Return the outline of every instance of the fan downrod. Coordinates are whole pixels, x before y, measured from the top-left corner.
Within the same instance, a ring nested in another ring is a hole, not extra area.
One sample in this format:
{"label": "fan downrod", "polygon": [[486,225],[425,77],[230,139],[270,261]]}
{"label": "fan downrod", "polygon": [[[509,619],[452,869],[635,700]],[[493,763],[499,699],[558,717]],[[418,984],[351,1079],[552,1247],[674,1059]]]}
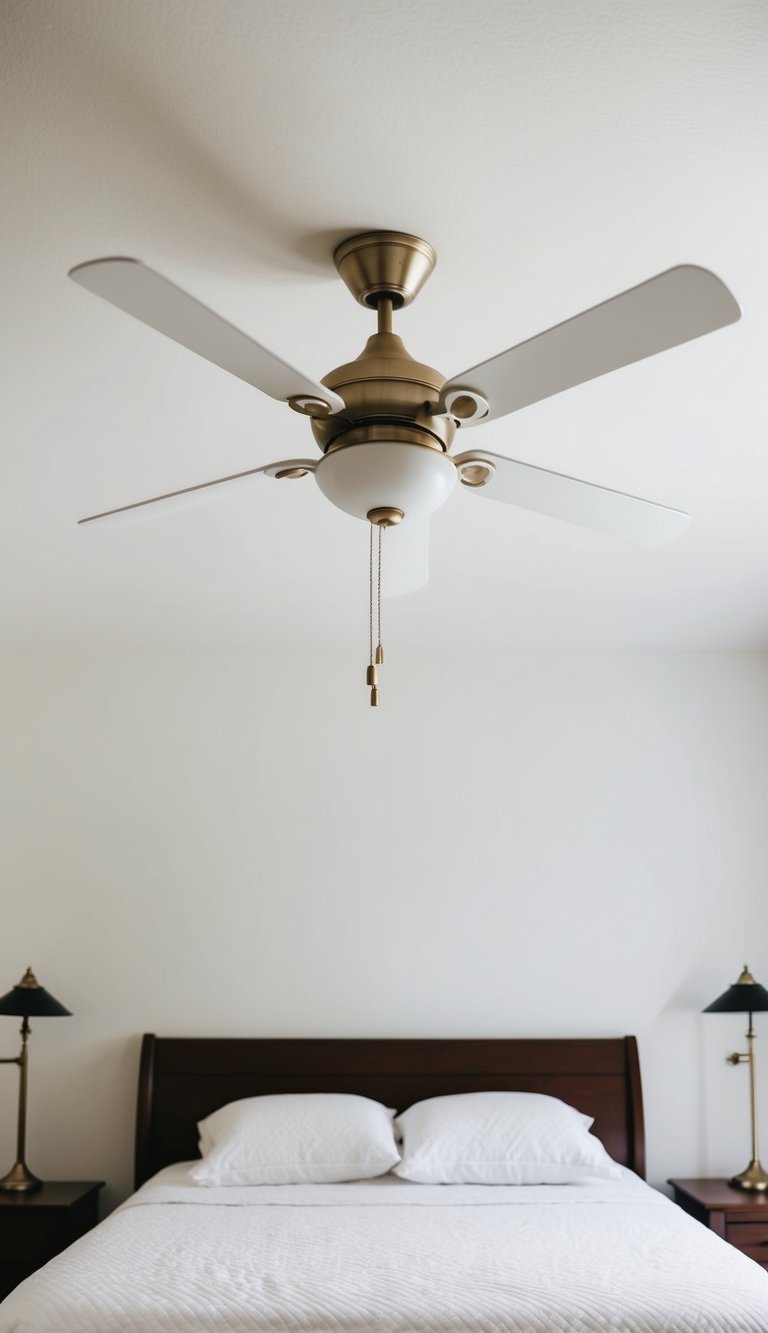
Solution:
{"label": "fan downrod", "polygon": [[413,235],[391,231],[372,231],[351,236],[341,243],[334,252],[334,262],[340,276],[355,299],[364,306],[375,309],[383,298],[391,301],[394,310],[411,304],[433,271],[436,261],[436,252],[429,243]]}

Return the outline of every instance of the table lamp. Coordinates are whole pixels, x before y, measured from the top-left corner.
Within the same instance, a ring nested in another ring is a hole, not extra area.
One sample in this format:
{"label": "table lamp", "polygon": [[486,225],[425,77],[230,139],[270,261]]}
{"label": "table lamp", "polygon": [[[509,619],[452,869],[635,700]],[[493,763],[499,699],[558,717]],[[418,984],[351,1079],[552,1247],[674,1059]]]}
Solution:
{"label": "table lamp", "polygon": [[743,1062],[749,1063],[752,1154],[748,1167],[728,1181],[732,1187],[749,1191],[768,1191],[768,1175],[761,1165],[758,1152],[757,1107],[755,1069],[753,1012],[768,1011],[768,990],[756,982],[746,964],[736,983],[730,985],[726,991],[704,1009],[704,1013],[747,1013],[749,1017],[746,1036],[748,1048],[746,1053],[734,1053],[726,1057],[728,1062],[737,1065]]}
{"label": "table lamp", "polygon": [[16,1163],[0,1181],[0,1191],[28,1192],[39,1188],[42,1183],[28,1168],[24,1160],[25,1148],[28,1057],[27,1046],[30,1030],[29,1017],[70,1016],[70,1011],[63,1006],[38,983],[31,969],[27,968],[22,980],[0,999],[0,1014],[22,1016],[20,1032],[22,1041],[20,1054],[15,1057],[0,1059],[1,1064],[18,1064],[20,1072]]}

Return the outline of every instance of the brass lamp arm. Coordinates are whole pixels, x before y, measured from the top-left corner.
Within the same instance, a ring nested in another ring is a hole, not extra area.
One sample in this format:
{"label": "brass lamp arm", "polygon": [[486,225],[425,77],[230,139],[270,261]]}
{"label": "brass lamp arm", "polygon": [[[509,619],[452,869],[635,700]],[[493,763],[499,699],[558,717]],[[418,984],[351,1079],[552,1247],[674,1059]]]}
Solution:
{"label": "brass lamp arm", "polygon": [[725,1058],[727,1062],[735,1066],[743,1062],[749,1062],[751,1058],[750,1053],[733,1053]]}
{"label": "brass lamp arm", "polygon": [[27,1057],[27,1043],[31,1028],[29,1022],[28,1017],[24,1016],[20,1029],[21,1043],[21,1049],[19,1055],[15,1057],[0,1058],[0,1064],[15,1064],[22,1066],[26,1063]]}

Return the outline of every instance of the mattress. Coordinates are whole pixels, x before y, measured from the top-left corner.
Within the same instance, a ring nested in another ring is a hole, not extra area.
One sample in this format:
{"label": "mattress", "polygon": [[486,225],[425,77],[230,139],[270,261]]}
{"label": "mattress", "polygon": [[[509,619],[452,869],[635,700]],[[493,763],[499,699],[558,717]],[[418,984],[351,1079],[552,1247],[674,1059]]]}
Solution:
{"label": "mattress", "polygon": [[19,1286],[0,1307],[0,1333],[334,1333],[465,1333],[671,1333],[765,1333],[768,1328],[768,1274],[626,1170],[619,1180],[559,1186],[424,1186],[389,1177],[351,1184],[209,1189],[192,1184],[182,1163],[159,1173],[98,1227]]}

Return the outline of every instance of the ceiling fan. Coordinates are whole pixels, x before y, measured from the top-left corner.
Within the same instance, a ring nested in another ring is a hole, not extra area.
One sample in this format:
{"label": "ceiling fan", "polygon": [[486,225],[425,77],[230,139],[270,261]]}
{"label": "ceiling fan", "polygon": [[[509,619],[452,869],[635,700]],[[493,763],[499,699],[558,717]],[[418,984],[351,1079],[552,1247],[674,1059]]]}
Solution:
{"label": "ceiling fan", "polygon": [[[332,370],[317,384],[138,260],[123,257],[105,258],[76,265],[69,274],[78,284],[307,417],[322,456],[287,459],[91,515],[79,523],[145,517],[230,490],[255,478],[293,479],[312,474],[324,495],[337,507],[371,524],[370,576],[372,625],[375,582],[380,590],[381,534],[385,528],[426,518],[447,501],[458,482],[480,496],[527,508],[644,546],[656,547],[675,538],[689,525],[689,516],[681,511],[476,448],[451,453],[457,434],[739,320],[740,308],[726,286],[712,272],[689,264],[672,268],[447,380],[441,372],[413,360],[392,328],[392,312],[411,303],[433,271],[437,255],[425,240],[400,232],[375,231],[349,237],[334,250],[334,265],[355,299],[377,312],[377,328],[356,360]],[[368,683],[372,685],[372,703],[377,703],[376,662],[383,660],[379,643],[374,655],[372,631]],[[378,553],[372,536],[378,527]]]}

